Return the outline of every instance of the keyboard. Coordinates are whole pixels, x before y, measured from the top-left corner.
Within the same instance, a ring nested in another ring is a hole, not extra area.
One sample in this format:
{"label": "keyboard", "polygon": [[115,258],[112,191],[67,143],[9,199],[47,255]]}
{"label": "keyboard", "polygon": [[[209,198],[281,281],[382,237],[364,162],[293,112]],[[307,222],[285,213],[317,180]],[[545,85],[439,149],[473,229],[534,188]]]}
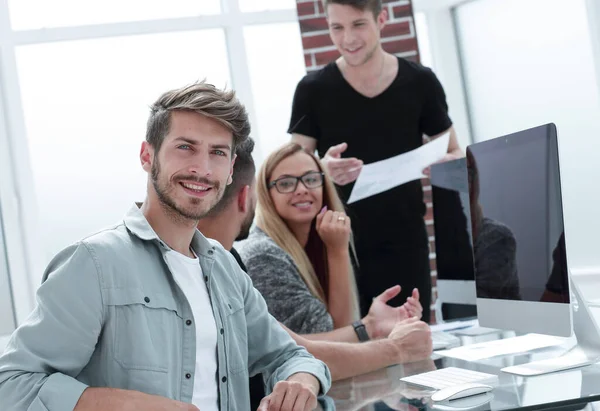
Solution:
{"label": "keyboard", "polygon": [[446,348],[455,347],[460,345],[460,338],[448,332],[440,331],[433,331],[431,335],[432,335],[433,350],[446,349]]}
{"label": "keyboard", "polygon": [[498,385],[498,379],[497,375],[490,374],[453,367],[450,367],[402,378],[400,380],[408,383],[438,390],[452,386],[467,383],[478,383],[490,385]]}

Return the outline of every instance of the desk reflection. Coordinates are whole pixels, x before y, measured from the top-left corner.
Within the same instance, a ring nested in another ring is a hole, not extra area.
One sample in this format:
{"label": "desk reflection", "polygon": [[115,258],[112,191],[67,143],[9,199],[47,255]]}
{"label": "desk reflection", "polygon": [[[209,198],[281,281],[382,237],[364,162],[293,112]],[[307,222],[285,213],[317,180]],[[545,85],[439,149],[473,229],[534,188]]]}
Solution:
{"label": "desk reflection", "polygon": [[432,359],[402,365],[398,365],[334,383],[327,397],[320,401],[321,410],[352,411],[365,410],[380,411],[391,410],[414,411],[425,406],[426,397],[422,400],[424,396],[423,390],[415,390],[399,379],[405,376],[435,370],[436,367]]}

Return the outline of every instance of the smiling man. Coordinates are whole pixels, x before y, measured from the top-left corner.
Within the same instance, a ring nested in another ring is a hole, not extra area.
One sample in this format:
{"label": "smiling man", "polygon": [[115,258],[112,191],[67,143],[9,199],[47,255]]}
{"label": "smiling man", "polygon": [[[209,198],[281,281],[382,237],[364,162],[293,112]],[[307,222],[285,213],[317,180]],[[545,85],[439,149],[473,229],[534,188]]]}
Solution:
{"label": "smiling man", "polygon": [[[363,164],[375,162],[416,149],[423,144],[423,135],[435,138],[449,131],[450,139],[446,160],[463,156],[449,116],[444,90],[432,70],[385,52],[381,43],[381,33],[387,21],[387,7],[382,8],[382,0],[323,0],[331,39],[341,56],[321,69],[306,75],[299,83],[295,93],[289,129],[293,139],[311,151],[317,150],[327,171],[338,186],[343,200],[347,201]],[[417,180],[348,205],[347,212],[352,219],[359,268],[357,278],[362,314],[366,314],[373,298],[398,283],[403,285],[403,291],[389,303],[395,306],[402,305],[415,287],[419,290],[423,307],[423,318],[428,322],[431,297],[431,281],[429,265],[429,242],[423,218],[426,211],[421,183]]]}
{"label": "smiling man", "polygon": [[150,411],[193,410],[249,410],[248,376],[262,372],[271,393],[261,403],[261,410],[312,410],[316,405],[316,396],[328,390],[331,378],[327,367],[298,346],[268,313],[265,302],[232,256],[217,243],[202,236],[195,226],[221,199],[226,185],[231,183],[236,146],[248,138],[250,127],[246,111],[232,91],[222,91],[207,83],[199,83],[165,93],[153,104],[140,154],[140,163],[148,175],[147,196],[141,207],[134,205],[119,224],[92,235],[60,252],[49,265],[37,294],[37,305],[30,317],[15,331],[0,362],[0,401],[3,409],[38,411],[146,410]]}

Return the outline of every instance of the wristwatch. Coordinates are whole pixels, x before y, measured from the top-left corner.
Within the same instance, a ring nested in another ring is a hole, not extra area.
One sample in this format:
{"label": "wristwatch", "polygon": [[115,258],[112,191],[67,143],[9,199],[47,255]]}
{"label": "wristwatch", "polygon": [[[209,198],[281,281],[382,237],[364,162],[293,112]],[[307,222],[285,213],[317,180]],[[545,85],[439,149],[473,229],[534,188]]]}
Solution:
{"label": "wristwatch", "polygon": [[367,341],[370,339],[364,324],[359,319],[352,324],[360,342],[365,342],[363,341]]}

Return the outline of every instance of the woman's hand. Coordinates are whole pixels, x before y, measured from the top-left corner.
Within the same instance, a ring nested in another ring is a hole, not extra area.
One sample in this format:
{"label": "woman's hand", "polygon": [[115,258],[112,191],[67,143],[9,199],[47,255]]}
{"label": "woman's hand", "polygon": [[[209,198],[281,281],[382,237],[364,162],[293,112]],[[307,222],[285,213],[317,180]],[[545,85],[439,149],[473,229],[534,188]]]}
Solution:
{"label": "woman's hand", "polygon": [[348,251],[351,226],[350,218],[343,212],[327,210],[325,206],[317,216],[316,221],[316,228],[317,232],[327,248],[328,252]]}

